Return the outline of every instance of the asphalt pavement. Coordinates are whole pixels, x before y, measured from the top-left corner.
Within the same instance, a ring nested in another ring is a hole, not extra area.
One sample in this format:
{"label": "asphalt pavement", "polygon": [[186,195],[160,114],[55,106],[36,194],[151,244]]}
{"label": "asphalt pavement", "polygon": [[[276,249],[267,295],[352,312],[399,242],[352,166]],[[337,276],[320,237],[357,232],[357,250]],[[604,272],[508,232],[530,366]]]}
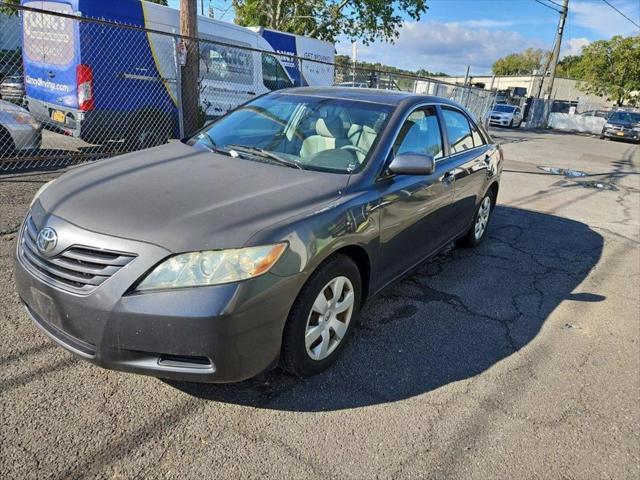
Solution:
{"label": "asphalt pavement", "polygon": [[0,478],[457,478],[566,478],[571,479],[636,478],[640,476],[640,156],[637,146],[576,135],[495,129],[494,135],[504,146],[506,161],[498,204],[485,243],[475,250],[449,248],[367,303],[361,323],[339,363],[326,372],[305,382],[275,371],[237,385],[204,385],[173,382],[104,370],[77,359],[49,341],[32,325],[21,307],[13,285],[12,254],[16,231],[38,186],[57,173],[0,174]]}

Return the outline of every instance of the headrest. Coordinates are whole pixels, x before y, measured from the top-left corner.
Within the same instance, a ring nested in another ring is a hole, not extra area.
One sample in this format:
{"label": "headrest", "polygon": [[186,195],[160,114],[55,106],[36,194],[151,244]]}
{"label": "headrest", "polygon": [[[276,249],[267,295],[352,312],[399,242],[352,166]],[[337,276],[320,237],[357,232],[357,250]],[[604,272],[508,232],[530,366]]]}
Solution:
{"label": "headrest", "polygon": [[338,117],[329,117],[327,118],[319,118],[316,123],[316,131],[318,135],[329,138],[346,138],[346,132],[342,120]]}
{"label": "headrest", "polygon": [[386,117],[383,113],[373,117],[369,116],[363,126],[365,130],[365,132],[369,133],[376,134],[380,131],[383,125]]}

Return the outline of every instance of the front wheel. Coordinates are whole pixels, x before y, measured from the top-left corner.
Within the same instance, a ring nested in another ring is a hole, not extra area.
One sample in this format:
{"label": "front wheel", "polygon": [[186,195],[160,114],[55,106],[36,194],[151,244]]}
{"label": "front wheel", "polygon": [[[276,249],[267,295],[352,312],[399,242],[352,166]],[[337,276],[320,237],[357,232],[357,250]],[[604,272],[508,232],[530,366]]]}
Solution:
{"label": "front wheel", "polygon": [[481,201],[476,211],[472,225],[466,234],[461,238],[460,242],[463,246],[474,247],[480,244],[484,238],[486,231],[495,203],[495,199],[492,192],[487,192]]}
{"label": "front wheel", "polygon": [[281,357],[281,365],[287,371],[299,377],[309,377],[324,370],[335,361],[344,347],[357,319],[361,298],[362,284],[358,268],[350,258],[342,255],[335,255],[326,261],[312,274],[295,301],[284,329]]}

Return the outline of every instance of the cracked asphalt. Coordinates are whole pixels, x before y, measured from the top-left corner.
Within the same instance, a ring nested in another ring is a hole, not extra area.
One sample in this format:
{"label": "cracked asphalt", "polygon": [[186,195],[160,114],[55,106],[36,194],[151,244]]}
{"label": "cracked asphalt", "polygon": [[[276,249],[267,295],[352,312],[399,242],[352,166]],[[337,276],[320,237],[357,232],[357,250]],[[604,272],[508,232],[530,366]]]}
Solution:
{"label": "cracked asphalt", "polygon": [[[406,478],[638,478],[640,474],[640,178],[638,146],[582,136],[497,129],[493,134],[504,146],[506,161],[499,201],[484,244],[475,250],[449,248],[370,301],[362,313],[362,322],[337,365],[321,375],[303,382],[276,371],[237,385],[202,385],[173,382],[103,370],[73,357],[47,340],[24,314],[14,289],[11,256],[17,228],[37,187],[57,173],[0,174],[0,478]],[[580,178],[549,174],[540,165],[585,172]]]}

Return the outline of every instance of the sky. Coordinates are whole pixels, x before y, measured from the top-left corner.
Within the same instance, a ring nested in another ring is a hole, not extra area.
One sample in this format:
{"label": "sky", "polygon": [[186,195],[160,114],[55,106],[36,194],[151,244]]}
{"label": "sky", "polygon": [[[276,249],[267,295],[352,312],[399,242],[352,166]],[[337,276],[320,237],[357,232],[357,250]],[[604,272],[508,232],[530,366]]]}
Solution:
{"label": "sky", "polygon": [[[406,18],[400,29],[400,35],[394,44],[380,42],[367,46],[358,43],[358,60],[380,62],[402,68],[413,70],[422,68],[431,71],[443,71],[451,75],[463,75],[469,65],[472,75],[489,74],[494,61],[500,57],[532,47],[536,48],[551,49],[556,31],[559,13],[532,0],[427,0],[429,9],[418,22]],[[579,54],[583,46],[597,39],[608,39],[615,35],[640,35],[640,30],[601,0],[569,0],[569,13],[563,40],[561,55]],[[640,0],[607,0],[636,22],[640,24]],[[233,22],[233,11],[230,7],[230,0],[204,0],[205,10],[210,2],[217,18]],[[352,47],[348,39],[342,38],[336,45],[337,53],[351,55]],[[169,5],[176,7],[179,0],[170,0]],[[551,0],[559,4],[563,0]]]}

